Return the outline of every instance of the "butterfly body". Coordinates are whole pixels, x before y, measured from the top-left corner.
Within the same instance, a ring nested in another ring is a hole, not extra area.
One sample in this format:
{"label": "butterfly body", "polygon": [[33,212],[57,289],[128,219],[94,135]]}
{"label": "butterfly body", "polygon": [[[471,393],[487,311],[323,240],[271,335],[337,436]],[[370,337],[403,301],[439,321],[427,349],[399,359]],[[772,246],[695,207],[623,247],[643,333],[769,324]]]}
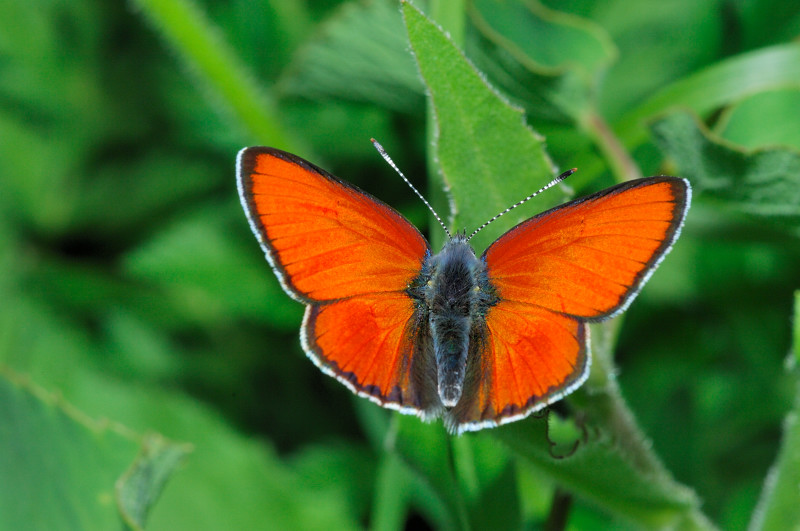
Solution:
{"label": "butterfly body", "polygon": [[485,317],[491,306],[499,302],[488,279],[485,263],[477,257],[464,236],[457,235],[446,243],[440,253],[426,258],[420,274],[408,289],[409,296],[415,301],[415,322],[426,321],[430,340],[421,356],[434,357],[437,374],[437,393],[442,405],[448,408],[455,407],[462,395],[471,345],[479,341],[485,334]]}
{"label": "butterfly body", "polygon": [[628,306],[678,237],[692,194],[687,180],[671,177],[653,177],[624,183],[541,213],[509,230],[478,256],[463,235],[452,237],[436,255],[420,232],[391,207],[297,156],[270,147],[243,148],[237,159],[238,189],[251,228],[287,294],[307,305],[300,336],[303,349],[318,367],[357,393],[383,406],[430,420],[440,416],[453,434],[491,427],[523,418],[572,392],[587,379],[590,362],[587,323],[613,317]]}

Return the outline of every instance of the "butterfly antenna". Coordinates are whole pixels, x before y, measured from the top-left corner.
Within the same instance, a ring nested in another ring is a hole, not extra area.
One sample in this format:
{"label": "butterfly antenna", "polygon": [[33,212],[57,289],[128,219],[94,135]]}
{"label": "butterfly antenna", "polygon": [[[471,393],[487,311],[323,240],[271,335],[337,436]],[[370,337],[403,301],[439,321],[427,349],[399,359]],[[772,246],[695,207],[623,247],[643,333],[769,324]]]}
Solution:
{"label": "butterfly antenna", "polygon": [[537,191],[501,212],[473,231],[467,239],[467,242],[480,231],[500,217],[523,204],[546,190],[561,182],[578,170],[577,168],[573,168],[564,172]]}
{"label": "butterfly antenna", "polygon": [[448,229],[438,214],[424,197],[413,185],[400,170],[392,160],[378,141],[372,138],[371,141],[376,149],[383,158],[396,172],[423,202],[434,216],[449,238],[453,238]]}

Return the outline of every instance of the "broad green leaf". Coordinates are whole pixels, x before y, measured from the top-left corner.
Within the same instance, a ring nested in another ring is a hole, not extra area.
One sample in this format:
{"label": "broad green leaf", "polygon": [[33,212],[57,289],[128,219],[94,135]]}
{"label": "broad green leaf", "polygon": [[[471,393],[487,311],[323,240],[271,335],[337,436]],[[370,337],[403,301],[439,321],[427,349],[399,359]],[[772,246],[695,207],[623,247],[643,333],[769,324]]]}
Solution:
{"label": "broad green leaf", "polygon": [[476,22],[484,26],[485,33],[504,46],[511,53],[535,70],[556,74],[569,70],[575,70],[589,83],[594,81],[594,77],[606,68],[615,55],[614,46],[605,32],[591,21],[549,9],[536,0],[523,0],[503,2],[496,0],[473,0],[471,6]]}
{"label": "broad green leaf", "polygon": [[[134,437],[115,424],[93,422],[54,395],[48,395],[43,391],[2,369],[0,373],[0,477],[4,478],[0,486],[0,529],[52,530],[103,530],[121,528],[128,506],[124,503],[121,515],[113,486],[129,466],[137,467],[142,464],[138,458],[132,466],[140,445]],[[140,482],[137,486],[138,504],[136,522],[141,529],[147,513],[158,497],[175,464],[186,452],[186,447],[162,441],[161,452],[173,456],[170,460],[150,460],[147,465],[150,473],[159,478],[159,482]]]}
{"label": "broad green leaf", "polygon": [[793,351],[788,362],[795,389],[794,406],[784,419],[783,438],[776,462],[767,474],[760,500],[753,514],[749,529],[753,531],[775,531],[800,528],[800,505],[797,500],[800,496],[800,371],[798,371],[800,360],[800,292],[795,292],[795,307],[793,329]]}
{"label": "broad green leaf", "polygon": [[[452,229],[470,231],[548,182],[553,176],[553,166],[545,151],[543,139],[525,124],[522,111],[506,102],[485,80],[439,28],[409,3],[403,3],[403,9],[412,49],[430,96],[436,123],[436,139],[435,154],[445,186],[452,198]],[[473,240],[476,250],[482,250],[501,233],[523,219],[563,198],[551,192],[539,196],[524,206],[497,220]]]}
{"label": "broad green leaf", "polygon": [[669,85],[623,116],[615,127],[622,142],[631,150],[643,144],[648,138],[646,121],[672,107],[683,107],[691,109],[700,116],[704,116],[747,95],[781,86],[800,83],[800,43],[778,45],[753,51],[718,62],[696,73]]}
{"label": "broad green leaf", "polygon": [[497,0],[476,0],[471,3],[470,16],[481,39],[472,40],[468,53],[487,74],[525,108],[529,116],[563,120],[568,117],[575,119],[588,108],[600,77],[616,56],[616,49],[606,33],[597,25],[585,19],[548,9],[536,0],[501,1]]}
{"label": "broad green leaf", "polygon": [[373,0],[365,3],[347,3],[325,23],[322,29],[299,53],[280,82],[279,88],[286,94],[315,99],[337,98],[363,102],[403,111],[411,111],[422,108],[423,87],[419,79],[413,60],[406,51],[408,44],[400,13],[394,0]]}
{"label": "broad green leaf", "polygon": [[[6,303],[0,307],[0,362],[26,373],[42,385],[59,392],[88,415],[113,419],[139,432],[156,431],[171,439],[189,442],[195,448],[148,517],[148,529],[267,529],[299,527],[305,529],[356,529],[358,517],[351,506],[339,502],[343,499],[353,499],[352,491],[342,494],[344,483],[308,482],[301,467],[296,470],[284,462],[268,444],[241,434],[214,410],[168,385],[147,385],[121,367],[118,374],[111,372],[100,362],[108,353],[91,341],[90,336],[72,321],[71,316],[54,313],[35,301],[6,291],[2,294]],[[114,482],[130,465],[137,454],[135,446],[125,462],[116,467],[109,481],[109,503],[113,503]],[[361,452],[360,458],[367,461],[373,456]],[[51,525],[46,529],[63,529],[62,525]]]}
{"label": "broad green leaf", "polygon": [[669,477],[656,474],[643,474],[632,462],[630,456],[620,449],[607,433],[587,427],[590,433],[589,440],[579,444],[574,454],[558,460],[552,456],[544,421],[529,419],[502,427],[493,432],[494,437],[551,479],[577,495],[591,501],[611,514],[618,515],[649,528],[710,528],[698,511],[699,501],[692,491],[676,483]]}
{"label": "broad green leaf", "polygon": [[790,146],[800,151],[800,127],[798,127],[797,112],[800,107],[800,89],[793,87],[785,89],[765,91],[750,95],[726,110],[715,132],[724,139],[749,149],[764,147]]}
{"label": "broad green leaf", "polygon": [[677,112],[664,117],[651,124],[656,143],[662,151],[677,167],[677,174],[689,178],[699,195],[719,200],[727,207],[771,221],[796,227],[800,219],[800,152],[789,148],[766,149],[749,152],[725,142],[706,130],[689,113]]}

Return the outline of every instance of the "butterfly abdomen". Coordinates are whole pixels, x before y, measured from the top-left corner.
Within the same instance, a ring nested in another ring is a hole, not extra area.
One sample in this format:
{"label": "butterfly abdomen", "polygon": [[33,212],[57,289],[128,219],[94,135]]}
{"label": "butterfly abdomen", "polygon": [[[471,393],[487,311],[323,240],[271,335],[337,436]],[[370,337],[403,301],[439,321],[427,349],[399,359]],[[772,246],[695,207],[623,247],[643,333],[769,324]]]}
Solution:
{"label": "butterfly abdomen", "polygon": [[473,321],[484,315],[488,307],[486,294],[488,285],[486,278],[485,265],[477,257],[463,236],[457,236],[446,243],[441,252],[428,258],[423,268],[423,272],[410,293],[417,300],[427,316],[437,371],[437,388],[440,400],[445,407],[455,407],[463,393]]}

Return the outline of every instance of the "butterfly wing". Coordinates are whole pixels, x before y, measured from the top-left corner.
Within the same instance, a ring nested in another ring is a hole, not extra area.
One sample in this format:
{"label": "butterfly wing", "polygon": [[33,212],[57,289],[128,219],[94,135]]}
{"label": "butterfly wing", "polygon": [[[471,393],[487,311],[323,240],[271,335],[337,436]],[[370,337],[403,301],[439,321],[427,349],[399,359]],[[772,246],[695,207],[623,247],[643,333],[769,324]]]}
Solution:
{"label": "butterfly wing", "polygon": [[301,336],[304,350],[323,371],[334,376],[356,392],[388,407],[424,414],[432,406],[419,381],[424,363],[415,356],[420,327],[413,318],[415,310],[411,298],[404,292],[418,274],[430,248],[420,232],[392,208],[298,157],[272,148],[254,147],[242,149],[237,160],[238,187],[241,201],[253,231],[287,293],[307,305]]}
{"label": "butterfly wing", "polygon": [[252,229],[287,293],[304,303],[327,301],[358,295],[406,290],[409,281],[419,273],[422,261],[429,251],[428,244],[418,230],[393,209],[362,191],[304,160],[283,151],[264,147],[244,148],[239,154],[237,164],[239,195]]}
{"label": "butterfly wing", "polygon": [[491,283],[499,291],[501,299],[536,305],[559,313],[590,320],[600,320],[611,317],[625,309],[677,238],[690,200],[690,188],[686,180],[672,177],[652,177],[624,183],[544,212],[514,227],[490,246],[484,253]]}
{"label": "butterfly wing", "polygon": [[597,321],[612,317],[627,307],[678,236],[689,204],[691,191],[687,180],[670,177],[653,177],[624,183],[544,212],[514,227],[491,245],[483,254],[491,284],[496,290],[500,302],[487,312],[485,330],[486,337],[481,370],[477,370],[472,399],[451,412],[451,421],[459,431],[476,429],[517,419],[543,407],[576,389],[588,375],[589,359],[585,321]]}
{"label": "butterfly wing", "polygon": [[450,431],[457,433],[482,429],[522,418],[534,411],[565,396],[582,384],[588,373],[589,356],[586,338],[587,332],[586,325],[581,321],[537,307],[515,302],[502,302],[490,309],[482,333],[471,339],[475,349],[470,356],[472,366],[468,368],[463,398],[446,416],[445,421]]}
{"label": "butterfly wing", "polygon": [[412,300],[404,293],[383,293],[354,297],[326,304],[308,306],[301,335],[304,349],[323,371],[334,376],[359,395],[366,397],[383,406],[399,410],[405,413],[414,413],[428,419],[438,416],[442,408],[436,390],[436,369],[434,359],[425,352],[428,334],[427,321],[415,318]]}

